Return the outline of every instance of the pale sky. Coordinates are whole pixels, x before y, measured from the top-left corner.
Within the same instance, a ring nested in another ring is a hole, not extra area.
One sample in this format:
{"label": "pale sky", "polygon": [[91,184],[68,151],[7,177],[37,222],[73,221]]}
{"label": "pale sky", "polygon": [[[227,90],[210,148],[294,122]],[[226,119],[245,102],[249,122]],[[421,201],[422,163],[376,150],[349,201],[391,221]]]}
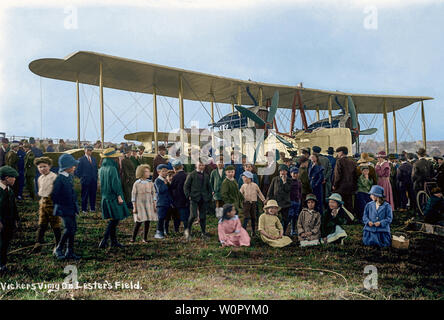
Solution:
{"label": "pale sky", "polygon": [[[250,1],[219,0],[83,1],[23,1],[2,1],[0,8],[0,131],[21,136],[46,137],[76,139],[75,84],[39,77],[29,70],[28,65],[32,60],[43,58],[62,58],[78,50],[92,51],[223,76],[272,83],[295,85],[302,81],[305,87],[360,93],[394,94],[435,97],[435,101],[425,101],[428,140],[441,140],[444,116],[441,107],[444,96],[443,80],[444,33],[444,1],[435,0],[311,1],[306,0]],[[126,132],[153,130],[151,115],[151,96],[105,89],[106,114],[105,118],[106,140],[121,141]],[[98,138],[99,104],[97,87],[81,85],[81,115],[82,139],[94,140]],[[421,139],[420,115],[417,103],[398,113],[398,141]],[[178,127],[177,100],[160,98],[159,129],[163,131]],[[198,102],[185,101],[186,125],[191,120],[198,120],[203,127],[209,122],[209,117]],[[379,131],[373,138],[383,140],[382,121],[380,116],[375,121]],[[365,129],[373,116],[361,117],[361,128]],[[73,14],[78,18],[74,28],[68,23]],[[221,115],[231,110],[230,106],[220,105]],[[279,115],[283,123],[289,114],[287,110]],[[147,107],[146,112],[141,112],[141,106]],[[43,108],[43,123],[39,118]],[[391,115],[389,132],[391,137]],[[300,127],[299,118],[295,124]]]}

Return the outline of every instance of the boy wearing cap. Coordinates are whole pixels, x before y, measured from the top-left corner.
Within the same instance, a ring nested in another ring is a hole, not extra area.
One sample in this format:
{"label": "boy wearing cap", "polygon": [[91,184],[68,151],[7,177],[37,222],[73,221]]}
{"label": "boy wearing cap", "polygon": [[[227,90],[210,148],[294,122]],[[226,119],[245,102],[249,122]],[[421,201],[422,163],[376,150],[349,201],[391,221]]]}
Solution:
{"label": "boy wearing cap", "polygon": [[163,239],[165,236],[164,231],[165,225],[165,221],[168,211],[171,207],[173,203],[169,188],[169,185],[167,181],[167,176],[169,170],[167,164],[159,164],[156,169],[158,176],[155,181],[154,184],[156,192],[156,205],[158,216],[158,223],[157,230],[155,236],[156,239]]}
{"label": "boy wearing cap", "polygon": [[221,188],[221,197],[224,204],[230,204],[234,205],[239,216],[243,206],[244,196],[240,193],[239,189],[238,184],[235,179],[235,172],[236,168],[232,165],[230,165],[225,167],[225,174],[226,176],[222,183]]}
{"label": "boy wearing cap", "polygon": [[256,220],[257,202],[258,196],[262,202],[265,202],[265,198],[261,191],[259,187],[253,180],[253,174],[249,171],[244,171],[242,176],[244,183],[240,188],[240,192],[244,198],[243,207],[244,220],[243,224],[243,228],[246,229],[249,221],[251,218],[252,235],[255,235]]}
{"label": "boy wearing cap", "polygon": [[0,272],[2,273],[7,271],[7,254],[9,246],[14,234],[14,230],[18,227],[19,219],[14,193],[12,188],[19,173],[13,168],[9,166],[4,166],[0,168]]}
{"label": "boy wearing cap", "polygon": [[205,165],[200,159],[195,170],[187,176],[184,186],[184,191],[185,195],[190,201],[190,215],[187,228],[185,231],[185,238],[189,241],[191,234],[191,229],[194,221],[199,214],[199,221],[203,238],[207,237],[206,228],[206,216],[208,208],[208,204],[212,197],[212,191],[208,174],[205,173]]}
{"label": "boy wearing cap", "polygon": [[[259,185],[259,180],[257,174],[253,172],[254,167],[253,166],[252,164],[248,163],[247,163],[243,166],[244,168],[244,172],[247,171],[251,173],[253,175],[252,182],[257,183],[255,184]],[[240,188],[241,188],[244,182],[242,174],[241,173],[240,177],[237,182],[238,182],[239,189]]]}
{"label": "boy wearing cap", "polygon": [[[79,259],[81,258],[74,253],[74,241],[77,228],[76,215],[79,213],[76,193],[74,189],[74,181],[73,176],[75,169],[78,164],[78,161],[74,159],[72,155],[68,154],[64,154],[58,159],[59,169],[59,173],[54,182],[51,198],[54,205],[54,215],[61,217],[64,223],[64,232],[55,250],[54,254],[58,260],[69,259]],[[67,249],[65,253],[63,253],[65,244],[67,244]]]}
{"label": "boy wearing cap", "polygon": [[46,157],[35,158],[34,163],[37,167],[40,174],[38,181],[38,194],[41,198],[39,202],[39,217],[36,243],[31,253],[37,253],[41,251],[42,244],[44,243],[44,236],[49,224],[53,231],[55,238],[55,247],[59,243],[61,236],[61,217],[53,215],[54,206],[50,196],[52,192],[54,183],[57,177],[55,173],[50,170],[52,165],[52,159]]}
{"label": "boy wearing cap", "polygon": [[211,172],[210,177],[210,183],[212,191],[213,199],[215,201],[216,213],[216,218],[221,218],[223,214],[223,206],[224,204],[222,200],[221,191],[222,182],[223,182],[226,176],[224,167],[223,156],[220,156],[217,164],[217,168]]}
{"label": "boy wearing cap", "polygon": [[279,176],[274,177],[269,187],[267,195],[267,199],[271,199],[276,200],[280,208],[280,211],[282,215],[283,224],[284,235],[289,223],[289,219],[288,214],[291,204],[290,196],[291,188],[291,180],[288,176],[288,167],[282,163],[279,167]]}
{"label": "boy wearing cap", "polygon": [[296,235],[296,227],[299,214],[301,205],[302,188],[301,183],[299,179],[299,169],[296,167],[292,167],[290,171],[291,177],[291,186],[290,197],[291,205],[289,211],[289,219],[291,223],[291,236]]}
{"label": "boy wearing cap", "polygon": [[32,200],[35,200],[35,183],[36,167],[34,163],[35,157],[35,156],[31,149],[31,145],[27,144],[24,144],[24,150],[26,153],[24,160],[24,169],[25,185],[28,192]]}
{"label": "boy wearing cap", "polygon": [[318,200],[314,194],[308,194],[305,201],[307,205],[302,210],[297,221],[298,237],[301,247],[311,246],[319,244],[321,220],[321,214],[315,210],[316,203]]}
{"label": "boy wearing cap", "polygon": [[84,147],[84,155],[79,160],[79,164],[74,174],[80,179],[81,185],[81,206],[83,214],[88,212],[88,202],[89,200],[90,212],[95,212],[96,208],[96,199],[98,176],[98,169],[96,159],[92,156],[93,146],[89,145]]}

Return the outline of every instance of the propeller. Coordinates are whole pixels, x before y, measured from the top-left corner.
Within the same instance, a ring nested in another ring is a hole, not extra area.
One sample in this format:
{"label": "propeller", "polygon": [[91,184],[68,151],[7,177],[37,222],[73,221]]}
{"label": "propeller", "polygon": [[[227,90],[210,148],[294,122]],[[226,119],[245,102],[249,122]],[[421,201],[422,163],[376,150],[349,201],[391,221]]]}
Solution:
{"label": "propeller", "polygon": [[274,95],[273,95],[270,108],[267,117],[267,121],[265,122],[256,114],[250,110],[244,107],[236,105],[235,107],[238,112],[242,115],[250,119],[256,123],[260,127],[264,129],[264,135],[261,137],[256,146],[253,163],[254,162],[255,164],[257,155],[262,145],[267,137],[269,133],[273,134],[276,138],[288,148],[294,148],[293,144],[281,136],[270,130],[272,128],[272,124],[275,117],[278,109],[279,99],[279,92],[275,91]]}
{"label": "propeller", "polygon": [[377,128],[370,128],[361,131],[358,124],[356,112],[356,108],[352,99],[350,95],[347,97],[348,101],[348,106],[351,119],[352,126],[351,130],[355,136],[356,137],[360,135],[371,135],[377,132]]}

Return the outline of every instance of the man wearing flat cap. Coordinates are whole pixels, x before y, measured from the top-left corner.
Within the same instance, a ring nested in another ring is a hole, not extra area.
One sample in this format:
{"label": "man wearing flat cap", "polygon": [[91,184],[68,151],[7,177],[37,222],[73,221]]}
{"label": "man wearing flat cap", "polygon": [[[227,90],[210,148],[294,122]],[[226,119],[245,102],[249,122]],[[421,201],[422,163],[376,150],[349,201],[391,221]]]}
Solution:
{"label": "man wearing flat cap", "polygon": [[79,164],[76,169],[75,174],[80,180],[81,184],[81,207],[82,213],[88,213],[88,201],[89,203],[90,211],[95,213],[96,207],[96,198],[98,178],[98,168],[96,159],[92,156],[93,146],[87,144],[84,148],[84,155],[79,160]]}
{"label": "man wearing flat cap", "polygon": [[0,273],[3,273],[7,271],[6,265],[7,263],[7,254],[9,246],[19,222],[18,212],[15,200],[15,195],[11,187],[15,184],[15,181],[18,176],[18,172],[13,168],[9,166],[4,166],[0,168]]}
{"label": "man wearing flat cap", "polygon": [[[153,168],[157,168],[158,165],[163,164],[168,164],[168,160],[166,156],[167,150],[166,146],[164,145],[160,145],[158,148],[158,153],[156,157],[154,158],[153,163]],[[153,180],[155,180],[158,176],[157,170],[154,170],[153,175]]]}
{"label": "man wearing flat cap", "polygon": [[[10,146],[10,150],[6,153],[5,160],[5,165],[9,166],[16,170],[18,173],[19,169],[18,167],[19,157],[17,153],[19,149],[19,144],[17,141],[13,141]],[[19,181],[18,176],[13,186],[14,193],[17,199],[19,196]]]}
{"label": "man wearing flat cap", "polygon": [[341,195],[344,205],[349,211],[353,212],[353,202],[352,197],[355,193],[357,189],[357,165],[355,161],[348,157],[348,147],[342,146],[336,149],[337,157],[338,158],[335,167],[333,185],[331,190]]}

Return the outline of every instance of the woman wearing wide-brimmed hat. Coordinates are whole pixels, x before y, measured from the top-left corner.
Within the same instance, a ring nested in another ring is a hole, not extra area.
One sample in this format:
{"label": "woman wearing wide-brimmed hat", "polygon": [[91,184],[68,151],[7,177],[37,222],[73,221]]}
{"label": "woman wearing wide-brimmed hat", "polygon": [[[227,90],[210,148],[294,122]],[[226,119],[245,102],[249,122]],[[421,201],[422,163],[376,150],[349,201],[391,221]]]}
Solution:
{"label": "woman wearing wide-brimmed hat", "polygon": [[292,241],[288,236],[284,236],[284,230],[282,225],[277,215],[280,209],[276,200],[269,200],[264,207],[265,212],[259,217],[258,230],[261,235],[261,239],[266,243],[273,247],[283,247],[289,245]]}
{"label": "woman wearing wide-brimmed hat", "polygon": [[376,173],[378,177],[377,184],[384,188],[384,194],[385,192],[387,202],[391,204],[392,210],[394,210],[394,202],[391,184],[390,181],[390,165],[387,160],[387,156],[385,151],[380,151],[377,155],[378,162],[375,168]]}
{"label": "woman wearing wide-brimmed hat", "polygon": [[118,171],[117,171],[115,159],[121,155],[121,152],[112,147],[104,150],[101,156],[103,159],[102,165],[99,171],[99,176],[101,188],[101,200],[102,218],[109,221],[103,238],[98,247],[105,249],[108,245],[108,239],[111,238],[111,246],[120,248],[124,246],[117,241],[117,226],[120,220],[122,220],[131,215],[124,201],[124,197]]}
{"label": "woman wearing wide-brimmed hat", "polygon": [[367,204],[364,211],[363,220],[364,225],[363,236],[363,241],[364,245],[380,247],[387,247],[391,245],[390,225],[393,218],[392,207],[384,199],[384,188],[378,185],[374,185],[369,193],[372,201]]}
{"label": "woman wearing wide-brimmed hat", "polygon": [[344,202],[341,195],[338,193],[332,193],[329,198],[327,198],[328,203],[328,207],[322,216],[321,225],[321,237],[325,243],[330,243],[339,242],[343,243],[343,239],[347,237],[346,233],[341,226],[349,223],[354,220],[353,215],[343,206]]}

